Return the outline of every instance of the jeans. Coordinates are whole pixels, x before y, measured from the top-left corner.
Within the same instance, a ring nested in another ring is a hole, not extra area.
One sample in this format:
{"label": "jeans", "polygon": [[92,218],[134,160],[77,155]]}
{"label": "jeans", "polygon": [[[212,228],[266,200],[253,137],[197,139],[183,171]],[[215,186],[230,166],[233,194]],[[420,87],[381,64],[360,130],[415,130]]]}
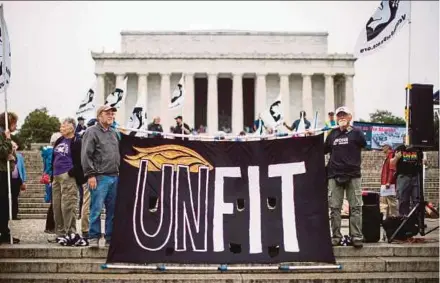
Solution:
{"label": "jeans", "polygon": [[350,208],[350,236],[355,240],[363,240],[362,227],[362,204],[363,206],[361,183],[361,178],[353,178],[346,184],[342,185],[338,185],[334,179],[328,179],[329,195],[329,200],[332,236],[335,239],[342,239],[341,228],[341,212],[345,191]]}
{"label": "jeans", "polygon": [[101,175],[96,177],[97,181],[97,186],[94,190],[89,188],[91,200],[90,207],[89,230],[89,239],[99,239],[101,236],[101,211],[104,205],[106,210],[105,231],[105,240],[111,240],[114,214],[116,197],[117,188],[118,182],[118,176],[113,176]]}
{"label": "jeans", "polygon": [[397,183],[397,197],[399,201],[399,213],[401,216],[409,214],[411,201],[412,201],[412,208],[419,202],[419,176],[417,175],[412,176],[408,175],[398,175],[396,183]]}

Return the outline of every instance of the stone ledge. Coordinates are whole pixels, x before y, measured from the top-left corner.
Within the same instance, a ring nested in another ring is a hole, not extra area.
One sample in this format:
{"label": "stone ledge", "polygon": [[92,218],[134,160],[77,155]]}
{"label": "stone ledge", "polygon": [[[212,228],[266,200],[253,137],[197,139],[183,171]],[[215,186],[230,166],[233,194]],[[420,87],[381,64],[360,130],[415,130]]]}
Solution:
{"label": "stone ledge", "polygon": [[327,32],[300,32],[278,31],[263,31],[241,30],[201,30],[179,31],[138,31],[122,30],[120,33],[121,36],[130,35],[130,36],[137,35],[141,36],[144,35],[168,35],[172,36],[179,35],[225,35],[248,36],[249,35],[258,36],[324,36],[326,37],[330,34]]}
{"label": "stone ledge", "polygon": [[246,54],[244,53],[212,54],[208,52],[199,54],[195,53],[183,53],[179,54],[169,53],[115,53],[95,52],[91,52],[92,58],[95,60],[110,59],[237,59],[248,59],[271,60],[335,60],[356,61],[356,58],[351,54],[307,54],[303,53],[297,54],[285,54],[281,53],[277,54],[257,53]]}

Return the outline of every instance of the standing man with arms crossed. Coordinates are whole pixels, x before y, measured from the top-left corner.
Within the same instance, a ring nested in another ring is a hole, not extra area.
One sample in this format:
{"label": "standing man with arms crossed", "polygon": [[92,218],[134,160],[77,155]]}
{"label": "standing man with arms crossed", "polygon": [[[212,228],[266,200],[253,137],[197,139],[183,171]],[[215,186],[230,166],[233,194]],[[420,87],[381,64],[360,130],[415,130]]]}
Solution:
{"label": "standing man with arms crossed", "polygon": [[97,113],[98,123],[88,128],[84,134],[82,144],[82,155],[81,157],[84,174],[88,180],[88,188],[90,192],[91,201],[90,205],[89,230],[89,244],[91,248],[98,248],[101,235],[101,211],[104,205],[106,209],[105,234],[106,246],[109,246],[111,239],[117,189],[120,159],[119,148],[119,142],[116,131],[111,126],[114,120],[114,115],[116,108],[106,105],[98,108]]}
{"label": "standing man with arms crossed", "polygon": [[366,140],[362,131],[350,126],[350,122],[352,118],[350,110],[346,107],[339,107],[336,111],[337,120],[339,127],[331,131],[327,137],[325,142],[324,149],[325,154],[330,153],[330,158],[327,165],[329,194],[329,204],[331,212],[332,245],[336,246],[339,245],[342,238],[341,229],[341,212],[345,191],[351,209],[350,218],[350,230],[353,246],[356,248],[363,248],[362,219],[362,208],[361,171],[361,149],[366,146]]}

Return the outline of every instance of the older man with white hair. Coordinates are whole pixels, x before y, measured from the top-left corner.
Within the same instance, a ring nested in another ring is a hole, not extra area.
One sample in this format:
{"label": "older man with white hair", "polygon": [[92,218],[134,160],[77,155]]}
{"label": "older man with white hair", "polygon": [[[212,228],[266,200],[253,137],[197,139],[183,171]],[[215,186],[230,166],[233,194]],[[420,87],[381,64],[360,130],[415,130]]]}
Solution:
{"label": "older man with white hair", "polygon": [[327,167],[327,172],[329,192],[329,203],[331,214],[332,244],[336,246],[340,244],[342,238],[341,229],[341,211],[345,192],[351,209],[350,220],[350,230],[353,246],[360,249],[363,245],[362,222],[362,206],[361,173],[361,149],[366,146],[366,140],[362,131],[351,126],[350,123],[352,119],[351,111],[346,106],[338,108],[335,112],[339,127],[330,132],[325,141],[324,153],[330,153],[330,157]]}

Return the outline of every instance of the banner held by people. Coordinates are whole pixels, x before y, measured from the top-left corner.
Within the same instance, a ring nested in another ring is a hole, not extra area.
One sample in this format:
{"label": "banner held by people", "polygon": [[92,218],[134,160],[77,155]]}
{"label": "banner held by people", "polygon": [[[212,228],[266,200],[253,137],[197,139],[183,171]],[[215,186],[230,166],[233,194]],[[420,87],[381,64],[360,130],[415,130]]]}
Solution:
{"label": "banner held by people", "polygon": [[390,41],[395,37],[397,33],[410,19],[410,1],[387,0],[383,0],[373,14],[366,23],[359,36],[355,47],[354,56],[359,57],[371,54]]}
{"label": "banner held by people", "polygon": [[182,107],[183,107],[185,93],[185,89],[184,82],[185,78],[183,74],[176,87],[173,91],[171,98],[170,104],[169,105],[169,109],[176,109]]}
{"label": "banner held by people", "polygon": [[265,140],[245,143],[190,141],[175,139],[144,139],[123,135],[120,144],[122,162],[120,167],[119,186],[113,233],[106,263],[198,263],[202,264],[243,263],[274,263],[298,261],[335,263],[330,237],[322,135],[296,139]]}
{"label": "banner held by people", "polygon": [[93,87],[89,89],[84,98],[81,102],[76,113],[77,118],[82,117],[87,121],[93,118],[95,118],[96,114],[95,109],[96,111],[96,98],[95,94]]}

